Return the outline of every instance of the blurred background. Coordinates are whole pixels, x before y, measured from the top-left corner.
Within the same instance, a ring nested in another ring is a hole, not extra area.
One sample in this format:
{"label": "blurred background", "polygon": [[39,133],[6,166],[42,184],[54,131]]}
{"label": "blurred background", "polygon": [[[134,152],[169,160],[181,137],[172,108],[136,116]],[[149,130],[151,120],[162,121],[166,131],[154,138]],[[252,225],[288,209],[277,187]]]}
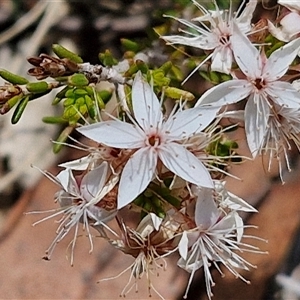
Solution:
{"label": "blurred background", "polygon": [[[34,227],[30,226],[45,215],[24,215],[25,212],[49,210],[54,207],[53,196],[58,188],[29,165],[33,164],[54,174],[59,171],[55,166],[60,161],[71,160],[79,155],[75,150],[65,149],[58,155],[53,154],[50,139],[55,139],[59,130],[54,126],[44,124],[41,120],[44,115],[55,115],[55,107],[49,105],[54,97],[51,93],[27,108],[18,125],[10,125],[11,114],[0,116],[0,299],[116,299],[128,281],[130,271],[121,276],[117,276],[132,263],[132,259],[115,250],[103,240],[95,238],[95,248],[92,254],[88,254],[89,245],[85,239],[78,239],[75,254],[75,265],[71,267],[67,258],[68,238],[58,244],[50,262],[41,259],[54,237],[57,225],[52,219]],[[122,55],[121,37],[130,38],[152,46],[151,50],[163,63],[167,58],[161,45],[150,41],[156,37],[152,30],[153,26],[159,26],[166,22],[162,15],[171,11],[184,9],[187,14],[190,9],[190,0],[132,0],[38,1],[0,0],[0,67],[25,76],[29,66],[25,57],[51,52],[51,44],[59,43],[79,54],[86,62],[99,63],[98,54],[108,49],[119,59]],[[258,268],[241,274],[252,282],[250,286],[235,278],[224,270],[225,277],[221,278],[218,272],[213,272],[216,283],[214,300],[237,299],[300,299],[300,231],[300,180],[299,155],[297,151],[291,151],[293,173],[284,172],[285,185],[278,178],[276,165],[270,173],[266,172],[266,162],[261,157],[232,167],[231,172],[242,180],[227,178],[227,186],[229,190],[248,201],[259,209],[259,214],[244,216],[248,223],[256,225],[259,229],[248,229],[247,234],[267,239],[268,243],[258,240],[250,240],[268,254],[261,255],[243,253],[243,257]],[[168,260],[168,270],[152,278],[154,287],[168,299],[181,299],[188,280],[188,274],[175,266],[178,258],[176,254]],[[206,299],[203,275],[200,269],[194,279],[187,299]],[[126,299],[148,299],[147,281],[140,280],[138,294],[131,290]],[[239,144],[239,154],[249,156],[242,130],[237,130],[232,136]],[[276,1],[264,1],[259,6],[266,15],[271,13]],[[114,277],[118,278],[97,283],[100,279]],[[152,291],[152,299],[159,299]],[[190,85],[199,86],[193,80]]]}

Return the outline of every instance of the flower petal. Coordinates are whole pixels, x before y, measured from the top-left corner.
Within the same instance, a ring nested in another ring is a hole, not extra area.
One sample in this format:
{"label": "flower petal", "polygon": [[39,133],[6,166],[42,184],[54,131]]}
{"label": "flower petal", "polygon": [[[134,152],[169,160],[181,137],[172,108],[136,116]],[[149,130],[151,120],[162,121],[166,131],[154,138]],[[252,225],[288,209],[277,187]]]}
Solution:
{"label": "flower petal", "polygon": [[77,128],[77,131],[89,138],[99,143],[101,143],[111,147],[132,149],[142,147],[144,144],[144,139],[145,139],[143,131],[136,126],[128,123],[116,120],[111,120],[109,121],[101,122],[90,125]]}
{"label": "flower petal", "polygon": [[135,77],[132,88],[132,100],[133,110],[135,118],[141,127],[145,130],[149,130],[149,128],[156,128],[158,124],[162,123],[163,116],[161,110],[161,105],[157,97],[150,86],[143,78],[141,72],[138,72]]}
{"label": "flower petal", "polygon": [[80,187],[81,194],[85,200],[89,202],[93,199],[97,202],[93,203],[96,204],[100,199],[96,196],[101,192],[105,182],[107,174],[108,166],[107,162],[104,162],[96,168],[88,172],[83,178],[81,182]]}
{"label": "flower petal", "polygon": [[181,236],[181,238],[178,245],[178,250],[181,257],[185,260],[187,259],[188,249],[189,240],[188,239],[187,233],[188,232],[184,231]]}
{"label": "flower petal", "polygon": [[177,112],[174,116],[169,117],[163,126],[163,130],[169,135],[169,139],[175,140],[182,140],[187,138],[201,131],[205,128],[215,119],[217,112],[220,109],[218,108],[206,106],[207,107],[199,107],[188,109],[181,111]]}
{"label": "flower petal", "polygon": [[146,148],[142,148],[133,154],[126,164],[121,175],[119,187],[118,200],[118,204],[117,208],[120,209],[130,203],[140,194],[144,191],[152,179],[154,174],[157,163],[157,154],[151,146]]}
{"label": "flower petal", "polygon": [[212,58],[211,70],[227,74],[230,74],[232,65],[233,56],[231,48],[227,46],[222,46],[216,48],[213,53]]}
{"label": "flower petal", "polygon": [[265,78],[269,81],[273,81],[277,80],[283,76],[287,71],[290,65],[298,54],[300,47],[300,38],[298,38],[273,52],[268,59],[263,69],[263,73]]}
{"label": "flower petal", "polygon": [[278,0],[278,4],[282,5],[293,11],[296,10],[296,11],[300,11],[300,3],[298,1],[292,0]]}
{"label": "flower petal", "polygon": [[257,0],[250,0],[247,4],[245,8],[241,13],[235,20],[241,32],[246,33],[250,31],[251,29],[251,22],[253,15],[255,9],[257,4]]}
{"label": "flower petal", "polygon": [[72,169],[66,169],[62,171],[55,177],[59,180],[59,181],[65,192],[66,192],[72,195],[79,196],[80,194],[79,190],[78,185],[71,170]]}
{"label": "flower petal", "polygon": [[268,29],[271,34],[279,40],[281,41],[288,42],[291,40],[291,37],[289,33],[284,31],[282,27],[275,27],[273,23],[272,22],[268,20]]}
{"label": "flower petal", "polygon": [[222,83],[206,91],[200,98],[197,102],[195,106],[201,105],[210,104],[214,106],[221,106],[229,104],[235,103],[247,97],[251,93],[253,88],[251,83],[246,80],[237,80],[233,79]]}
{"label": "flower petal", "polygon": [[195,208],[195,222],[197,226],[201,227],[201,229],[205,230],[209,228],[214,225],[217,221],[220,215],[220,212],[217,207],[213,199],[213,189],[205,188],[197,188],[197,195],[198,195]]}
{"label": "flower petal", "polygon": [[169,44],[174,45],[172,44],[177,44],[189,46],[205,50],[211,50],[215,48],[219,45],[219,42],[214,35],[210,34],[211,35],[206,35],[200,36],[202,35],[196,36],[188,37],[177,35],[165,36],[161,37]]}
{"label": "flower petal", "polygon": [[259,95],[255,94],[250,98],[249,98],[246,104],[245,109],[245,128],[248,146],[252,154],[253,158],[257,155],[262,145],[267,127],[267,123],[269,118],[269,111],[270,109],[268,105],[267,101],[263,101],[266,99],[258,99]]}
{"label": "flower petal", "polygon": [[182,145],[175,143],[169,143],[159,148],[158,154],[161,160],[166,167],[175,174],[180,177],[187,181],[203,187],[213,188],[213,183],[210,175],[208,171],[204,165],[192,154]]}
{"label": "flower petal", "polygon": [[261,57],[259,52],[246,36],[240,30],[234,22],[233,24],[233,33],[230,39],[233,52],[236,61],[242,72],[248,77],[254,79],[260,77],[262,69],[262,64]]}
{"label": "flower petal", "polygon": [[[218,46],[220,44],[218,35],[213,32],[204,29],[199,26],[195,25],[195,24],[184,19],[177,18],[173,16],[169,15],[165,17],[169,17],[177,21],[186,26],[194,31],[198,32],[198,34],[190,33],[189,31],[189,34],[193,37],[186,37],[178,35],[167,36],[163,36],[162,38],[171,44],[180,44],[194,47],[206,50],[211,50]],[[193,20],[197,21],[197,19]]]}
{"label": "flower petal", "polygon": [[273,101],[281,106],[287,107],[290,108],[299,108],[300,106],[300,92],[295,89],[291,83],[280,81],[276,81],[276,82],[269,84],[265,91]]}

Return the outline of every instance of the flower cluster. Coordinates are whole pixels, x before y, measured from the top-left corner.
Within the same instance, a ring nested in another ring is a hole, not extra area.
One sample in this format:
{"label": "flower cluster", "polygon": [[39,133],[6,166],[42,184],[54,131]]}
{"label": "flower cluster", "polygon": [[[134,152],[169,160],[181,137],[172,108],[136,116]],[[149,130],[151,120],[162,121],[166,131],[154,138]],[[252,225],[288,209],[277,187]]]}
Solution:
{"label": "flower cluster", "polygon": [[[146,275],[151,290],[164,299],[151,282],[152,275],[166,269],[166,256],[177,255],[179,259],[177,265],[191,274],[186,291],[185,298],[197,269],[204,268],[207,297],[211,300],[214,281],[211,274],[211,266],[223,274],[221,264],[234,275],[246,282],[243,271],[248,271],[254,266],[242,257],[243,252],[261,253],[259,249],[244,242],[246,224],[239,212],[257,212],[255,208],[226,189],[226,176],[231,176],[229,165],[242,159],[238,154],[238,144],[227,137],[227,130],[233,130],[238,124],[223,125],[234,120],[244,124],[247,142],[252,157],[269,154],[269,168],[274,157],[279,160],[279,174],[283,182],[283,172],[282,155],[290,171],[289,150],[295,145],[300,150],[300,93],[292,82],[299,77],[299,60],[297,56],[300,50],[299,29],[287,25],[296,18],[298,5],[291,1],[277,1],[290,11],[281,19],[279,28],[271,19],[265,27],[252,25],[252,18],[257,6],[257,0],[244,1],[235,13],[231,0],[229,9],[221,10],[213,0],[214,10],[207,9],[200,1],[190,0],[196,9],[192,21],[172,16],[171,21],[175,20],[187,27],[181,35],[163,35],[162,39],[169,44],[178,44],[201,51],[195,62],[201,60],[191,74],[198,72],[210,82],[210,87],[200,94],[195,102],[191,93],[178,87],[178,68],[169,61],[159,67],[150,65],[149,50],[128,55],[118,64],[107,51],[103,56],[107,66],[85,64],[76,56],[56,46],[60,59],[44,55],[30,60],[35,67],[28,73],[42,79],[51,76],[58,81],[55,87],[66,86],[58,94],[56,103],[64,99],[64,106],[73,109],[76,118],[68,119],[68,113],[63,115],[63,121],[69,124],[70,132],[74,129],[94,146],[85,145],[78,141],[76,147],[87,152],[87,156],[59,165],[64,169],[56,176],[44,173],[61,188],[55,198],[59,205],[53,214],[37,222],[61,215],[56,236],[47,251],[45,258],[49,260],[57,243],[74,231],[71,243],[71,265],[80,223],[87,233],[92,251],[93,243],[90,227],[94,228],[111,245],[134,258],[134,262],[124,272],[131,269],[130,278],[120,295],[128,294],[142,276]],[[101,81],[107,81],[116,89],[107,98],[97,85]],[[128,223],[125,217],[129,212],[136,214],[137,218]],[[13,93],[19,89],[17,84]]]}

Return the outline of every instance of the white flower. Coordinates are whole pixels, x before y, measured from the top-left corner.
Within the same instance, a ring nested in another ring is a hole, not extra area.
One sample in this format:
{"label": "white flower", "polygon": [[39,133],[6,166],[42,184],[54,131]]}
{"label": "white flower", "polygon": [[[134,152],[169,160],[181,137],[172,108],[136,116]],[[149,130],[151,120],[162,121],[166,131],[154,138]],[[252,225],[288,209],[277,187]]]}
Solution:
{"label": "white flower", "polygon": [[125,225],[123,221],[119,221],[119,225],[122,232],[120,239],[109,241],[113,246],[121,251],[134,257],[134,262],[117,276],[100,280],[101,281],[113,279],[117,278],[129,270],[131,270],[129,280],[119,296],[124,297],[135,287],[136,293],[138,290],[138,280],[142,278],[145,275],[147,279],[149,295],[151,298],[151,289],[162,299],[165,299],[155,288],[150,278],[154,275],[158,276],[160,271],[166,271],[167,265],[165,258],[177,250],[177,247],[179,239],[177,232],[181,228],[183,220],[177,221],[173,219],[174,215],[174,212],[167,212],[171,214],[168,214],[165,219],[160,218],[152,213],[147,214],[140,222],[135,230]]}
{"label": "white flower", "polygon": [[114,218],[117,212],[116,208],[116,204],[106,204],[101,205],[101,201],[106,194],[111,191],[116,183],[114,180],[107,182],[108,163],[104,162],[102,164],[93,170],[89,171],[81,178],[75,178],[71,170],[69,169],[62,170],[55,178],[51,174],[45,173],[46,176],[59,185],[64,189],[57,193],[56,197],[61,207],[53,214],[33,224],[35,225],[41,222],[59,215],[63,215],[59,222],[60,224],[57,230],[57,235],[46,252],[45,259],[49,260],[54,250],[57,243],[60,242],[74,227],[74,237],[72,241],[71,254],[71,265],[73,265],[73,254],[79,228],[79,224],[83,223],[83,229],[86,230],[89,238],[91,247],[90,252],[92,252],[93,248],[92,236],[90,232],[89,225],[90,223],[94,226],[100,225],[108,228],[104,223]]}
{"label": "white flower", "polygon": [[215,194],[216,201],[220,207],[220,208],[233,210],[234,211],[254,212],[258,211],[252,206],[246,202],[246,201],[232,193],[227,190],[225,186],[226,182],[218,180],[214,180],[215,191],[216,195]]}
{"label": "white flower", "polygon": [[[193,21],[200,22],[200,27],[186,20],[170,16],[168,16],[178,21],[192,30],[188,32],[182,31],[191,37],[177,35],[161,37],[170,44],[180,44],[194,47],[206,50],[211,50],[212,52],[192,73],[192,74],[204,64],[210,57],[212,61],[211,70],[229,74],[231,69],[232,61],[231,38],[232,34],[232,26],[235,22],[241,31],[247,34],[251,29],[251,19],[257,3],[257,0],[250,0],[242,12],[239,9],[238,13],[232,13],[231,7],[228,11],[220,11],[215,1],[216,11],[208,11],[200,4],[195,0],[191,0],[204,15],[193,19]],[[206,26],[208,21],[210,26]]]}
{"label": "white flower", "polygon": [[272,53],[268,59],[255,48],[243,33],[234,25],[234,34],[231,39],[232,46],[236,62],[246,78],[229,80],[214,87],[203,94],[196,104],[209,104],[219,106],[235,103],[248,97],[248,100],[245,107],[245,127],[248,145],[254,158],[260,152],[265,136],[267,130],[268,122],[274,104],[284,107],[293,108],[300,108],[300,93],[290,83],[278,80],[284,75],[295,58],[300,48],[300,38],[289,43]]}
{"label": "white flower", "polygon": [[280,27],[276,27],[269,21],[268,20],[268,25],[270,33],[278,39],[287,42],[293,39],[296,35],[300,33],[300,5],[299,1],[295,1],[279,0],[277,3],[286,7],[291,11],[283,17],[280,21]]}
{"label": "white flower", "polygon": [[244,227],[242,219],[238,215],[236,211],[232,211],[226,215],[216,206],[213,196],[213,190],[205,188],[198,189],[198,194],[195,211],[195,222],[197,227],[188,231],[184,231],[178,246],[179,252],[181,257],[178,262],[178,266],[191,273],[185,296],[187,295],[191,283],[195,272],[203,266],[204,271],[207,293],[210,300],[213,295],[211,289],[214,283],[210,270],[212,263],[222,275],[223,274],[217,263],[221,263],[232,273],[237,277],[247,282],[235,269],[249,270],[253,266],[233,251],[250,251],[257,252],[257,248],[241,242]]}
{"label": "white flower", "polygon": [[159,159],[165,166],[168,169],[178,176],[189,182],[202,186],[209,187],[213,186],[210,174],[200,160],[198,159],[186,149],[184,142],[190,137],[204,129],[215,117],[216,113],[216,109],[204,109],[200,107],[185,110],[181,110],[170,116],[165,121],[161,110],[161,106],[159,101],[148,83],[143,80],[141,73],[137,73],[132,88],[132,103],[135,121],[130,115],[128,116],[135,124],[124,122],[117,119],[98,123],[79,128],[78,131],[87,137],[101,144],[119,149],[132,149],[132,153],[125,166],[122,172],[119,185],[118,200],[118,209],[122,208],[132,201],[147,188],[154,176],[157,164]]}
{"label": "white flower", "polygon": [[284,182],[283,177],[283,169],[280,157],[282,155],[284,156],[286,164],[288,171],[291,171],[288,155],[288,150],[292,150],[293,142],[300,151],[300,141],[299,137],[300,131],[300,108],[297,109],[293,108],[279,107],[275,105],[271,112],[262,147],[264,151],[269,151],[270,155],[268,169],[271,169],[272,162],[272,158],[275,157],[277,158],[279,166],[279,172],[282,182]]}

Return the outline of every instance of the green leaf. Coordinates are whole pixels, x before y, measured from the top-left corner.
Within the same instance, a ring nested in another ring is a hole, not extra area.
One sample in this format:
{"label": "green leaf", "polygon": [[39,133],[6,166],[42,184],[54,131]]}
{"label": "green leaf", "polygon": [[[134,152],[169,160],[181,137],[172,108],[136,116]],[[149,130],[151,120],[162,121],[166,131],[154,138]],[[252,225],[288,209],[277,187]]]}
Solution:
{"label": "green leaf", "polygon": [[21,100],[18,104],[12,116],[11,120],[12,124],[16,124],[20,119],[27,105],[29,100],[29,96],[27,96],[22,99]]}
{"label": "green leaf", "polygon": [[0,69],[0,76],[5,80],[13,84],[17,84],[22,85],[27,84],[29,81],[25,78],[21,76],[14,74],[4,69]]}

